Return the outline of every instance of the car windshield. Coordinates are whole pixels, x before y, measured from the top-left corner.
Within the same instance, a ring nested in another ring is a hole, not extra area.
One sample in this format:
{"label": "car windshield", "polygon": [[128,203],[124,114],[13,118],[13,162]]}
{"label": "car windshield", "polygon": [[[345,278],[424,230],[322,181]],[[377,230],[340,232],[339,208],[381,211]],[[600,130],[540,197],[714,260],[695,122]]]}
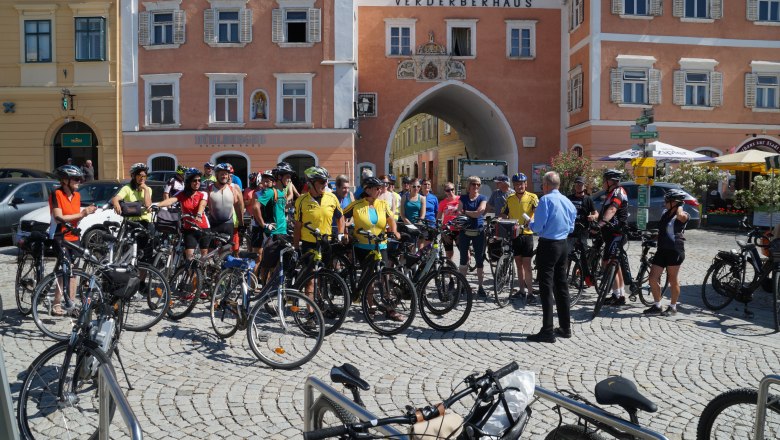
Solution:
{"label": "car windshield", "polygon": [[81,185],[78,190],[81,196],[81,205],[86,206],[93,203],[99,207],[109,202],[112,197],[116,194],[122,185],[118,183],[109,182],[111,183],[90,183]]}
{"label": "car windshield", "polygon": [[11,183],[4,182],[0,183],[0,200],[1,200],[5,199],[8,194],[16,187],[20,184],[16,183]]}

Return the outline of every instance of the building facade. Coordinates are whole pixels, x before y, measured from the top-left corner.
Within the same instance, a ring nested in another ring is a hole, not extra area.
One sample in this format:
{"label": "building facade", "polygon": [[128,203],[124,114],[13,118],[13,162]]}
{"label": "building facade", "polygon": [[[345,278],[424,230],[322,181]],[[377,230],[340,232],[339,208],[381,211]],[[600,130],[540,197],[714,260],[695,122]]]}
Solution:
{"label": "building facade", "polygon": [[141,1],[131,0],[126,5],[123,51],[126,57],[138,61],[122,71],[125,114],[123,128],[127,162],[148,162],[153,170],[172,169],[177,165],[202,168],[204,162],[230,162],[245,184],[249,172],[272,168],[281,160],[289,161],[300,172],[315,164],[325,167],[333,174],[353,174],[355,167],[353,118],[356,86],[355,82],[353,4],[351,0],[199,0],[183,3],[179,0]]}
{"label": "building facade", "polygon": [[3,0],[0,4],[0,27],[2,34],[0,46],[0,99],[4,105],[0,116],[0,150],[3,154],[3,166],[22,167],[49,171],[71,159],[73,164],[81,166],[87,160],[92,160],[99,178],[115,178],[120,176],[123,163],[121,134],[119,129],[120,109],[117,81],[121,62],[118,36],[120,23],[116,1],[85,1],[79,3],[53,0],[45,3]]}

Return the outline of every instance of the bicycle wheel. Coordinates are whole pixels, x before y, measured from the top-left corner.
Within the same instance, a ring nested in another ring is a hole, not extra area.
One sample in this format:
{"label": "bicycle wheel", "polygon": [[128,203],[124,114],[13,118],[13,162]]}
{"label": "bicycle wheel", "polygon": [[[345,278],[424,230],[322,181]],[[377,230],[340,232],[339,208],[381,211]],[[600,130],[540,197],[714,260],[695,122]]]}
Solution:
{"label": "bicycle wheel", "polygon": [[24,252],[19,259],[16,275],[15,298],[20,313],[25,316],[29,315],[32,311],[32,296],[38,281],[37,271],[35,258],[30,252]]}
{"label": "bicycle wheel", "polygon": [[124,300],[125,311],[123,328],[132,331],[142,331],[147,330],[157,324],[167,313],[170,306],[170,289],[166,278],[160,271],[145,263],[139,263],[138,267],[141,279],[139,290],[131,297]]}
{"label": "bicycle wheel", "polygon": [[509,303],[512,291],[512,286],[514,282],[515,272],[515,266],[512,255],[505,254],[500,257],[496,263],[494,272],[493,273],[493,282],[494,294],[496,302],[499,307],[504,307]]}
{"label": "bicycle wheel", "polygon": [[331,268],[346,284],[350,291],[350,299],[354,302],[359,300],[359,292],[356,292],[356,281],[357,277],[355,269],[357,269],[347,256],[342,254],[334,254],[332,259]]}
{"label": "bicycle wheel", "polygon": [[[296,282],[295,289],[305,293],[317,304],[321,311],[325,320],[325,334],[330,335],[340,328],[344,321],[348,313],[351,302],[349,289],[343,279],[335,272],[328,269],[322,269],[308,274]],[[312,283],[312,292],[306,291],[310,282]]]}
{"label": "bicycle wheel", "polygon": [[241,290],[242,280],[242,275],[241,271],[233,270],[224,270],[215,283],[214,295],[212,295],[210,307],[210,318],[212,327],[219,338],[224,339],[228,338],[234,335],[239,328],[240,314],[239,308],[243,307],[242,302],[243,294]]}
{"label": "bicycle wheel", "polygon": [[204,278],[201,270],[196,264],[188,264],[176,270],[170,282],[170,307],[168,313],[169,318],[176,321],[184,318],[194,309],[201,291]]}
{"label": "bicycle wheel", "polygon": [[592,318],[595,319],[598,315],[609,293],[612,289],[617,268],[617,263],[614,261],[608,264],[602,275],[602,277],[597,290],[598,295],[594,307]]}
{"label": "bicycle wheel", "polygon": [[468,317],[472,308],[473,296],[472,290],[466,278],[456,270],[447,267],[443,267],[437,270],[429,272],[419,284],[418,296],[420,304],[420,312],[423,319],[431,328],[441,331],[453,331],[462,325]]}
{"label": "bicycle wheel", "polygon": [[58,341],[63,341],[69,338],[74,324],[82,308],[82,300],[89,286],[90,275],[80,270],[71,270],[70,291],[73,303],[71,310],[65,310],[62,298],[62,270],[47,275],[38,285],[33,294],[31,307],[34,321],[36,325],[44,334]]}
{"label": "bicycle wheel", "polygon": [[171,258],[171,253],[170,249],[166,248],[156,254],[152,262],[152,266],[157,269],[165,275],[166,279],[170,280],[176,268],[172,267],[173,258]]}
{"label": "bicycle wheel", "polygon": [[[58,438],[81,439],[98,439],[100,408],[98,397],[98,367],[103,364],[108,364],[113,372],[113,367],[108,358],[100,349],[90,346],[81,346],[79,350],[73,353],[67,365],[64,364],[69,341],[63,341],[49,348],[36,358],[27,370],[27,374],[21,388],[17,410],[17,421],[24,439],[47,439]],[[115,404],[112,398],[109,409],[109,421],[114,417]],[[64,373],[63,398],[60,400],[60,378]]]}
{"label": "bicycle wheel", "polygon": [[[646,306],[652,306],[654,302],[649,282],[649,277],[651,266],[643,263],[641,264],[633,285],[634,293],[639,296],[640,301]],[[665,270],[662,274],[663,283],[661,286],[661,297],[663,297],[669,287],[668,273]]]}
{"label": "bicycle wheel", "polygon": [[392,335],[400,333],[410,326],[416,312],[415,288],[409,279],[396,269],[392,268],[385,268],[380,272],[376,272],[371,275],[362,290],[362,307],[365,319],[374,330],[383,335]]}
{"label": "bicycle wheel", "polygon": [[324,338],[324,317],[314,302],[300,292],[290,289],[283,289],[280,307],[277,291],[273,290],[270,295],[264,295],[251,309],[247,329],[247,336],[250,347],[259,360],[273,368],[286,369],[293,369],[308,362],[318,351]]}
{"label": "bicycle wheel", "polygon": [[773,281],[774,289],[774,317],[775,331],[780,332],[780,268],[776,268],[774,271]]}
{"label": "bicycle wheel", "polygon": [[602,436],[590,429],[581,425],[561,425],[549,433],[545,438],[545,440],[603,440]]}
{"label": "bicycle wheel", "polygon": [[584,272],[579,260],[572,260],[568,266],[567,277],[569,291],[570,307],[576,304],[581,296],[585,288]]}
{"label": "bicycle wheel", "polygon": [[[98,261],[101,261],[108,256],[108,244],[104,239],[104,235],[108,232],[100,228],[92,228],[83,235],[81,241],[83,247],[89,250]],[[118,250],[121,246],[116,246],[114,250],[118,252]]]}
{"label": "bicycle wheel", "polygon": [[712,310],[720,310],[727,306],[739,292],[741,288],[741,274],[739,269],[728,262],[721,260],[716,260],[710,267],[707,272],[701,287],[702,299],[706,307]]}
{"label": "bicycle wheel", "polygon": [[[728,391],[719,395],[709,402],[703,410],[697,426],[697,440],[726,439],[754,439],[755,429],[754,425],[756,417],[758,397],[758,391],[754,389],[743,388]],[[769,395],[767,401],[766,419],[764,425],[764,439],[775,439],[780,438],[780,396],[774,395]]]}
{"label": "bicycle wheel", "polygon": [[316,399],[311,408],[312,419],[313,423],[313,429],[317,430],[333,426],[339,426],[354,423],[358,421],[356,417],[331,400],[326,397],[321,395]]}
{"label": "bicycle wheel", "polygon": [[594,247],[590,247],[587,252],[585,260],[590,272],[592,280],[594,284],[594,288],[598,291],[598,284],[601,279],[602,271],[601,264],[602,258],[600,249]]}

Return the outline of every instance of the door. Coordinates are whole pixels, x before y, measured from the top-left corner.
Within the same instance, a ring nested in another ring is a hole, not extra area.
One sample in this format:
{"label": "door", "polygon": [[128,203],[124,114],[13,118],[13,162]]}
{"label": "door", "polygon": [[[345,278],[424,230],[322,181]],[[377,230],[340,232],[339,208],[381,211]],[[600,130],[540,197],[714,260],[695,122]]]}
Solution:
{"label": "door", "polygon": [[99,164],[98,147],[98,140],[96,135],[89,125],[79,121],[74,121],[63,125],[54,137],[52,143],[54,151],[54,163],[52,169],[56,168],[67,163],[70,158],[72,164],[79,167],[83,166],[86,160],[91,160],[95,171],[95,179],[99,179],[98,172],[100,168]]}
{"label": "door", "polygon": [[293,179],[293,183],[299,191],[302,191],[303,184],[305,183],[304,172],[309,167],[315,166],[315,160],[313,156],[302,154],[286,156],[283,160],[291,165],[292,169],[297,173],[297,177]]}
{"label": "door", "polygon": [[6,207],[6,214],[0,227],[0,234],[11,234],[12,225],[18,223],[21,217],[34,210],[42,207],[47,206],[48,202],[44,185],[40,182],[32,182],[20,186],[11,196]]}
{"label": "door", "polygon": [[243,189],[247,187],[249,167],[247,161],[243,156],[231,154],[225,154],[227,155],[222,155],[215,158],[215,164],[224,163],[228,163],[234,168],[234,174],[241,180]]}

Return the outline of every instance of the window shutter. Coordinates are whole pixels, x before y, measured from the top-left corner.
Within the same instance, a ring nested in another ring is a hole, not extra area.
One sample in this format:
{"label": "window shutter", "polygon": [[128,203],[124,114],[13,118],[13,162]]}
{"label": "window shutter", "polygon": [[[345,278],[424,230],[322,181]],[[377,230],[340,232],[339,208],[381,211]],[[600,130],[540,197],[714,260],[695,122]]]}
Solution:
{"label": "window shutter", "polygon": [[139,45],[145,46],[150,44],[150,24],[151,14],[145,11],[139,13],[139,28],[138,35]]}
{"label": "window shutter", "polygon": [[310,8],[308,11],[308,34],[309,32],[308,41],[310,43],[317,43],[321,41],[321,10],[316,8]]}
{"label": "window shutter", "polygon": [[723,100],[723,76],[722,72],[716,72],[714,71],[710,73],[710,107],[718,107],[722,106]]}
{"label": "window shutter", "polygon": [[746,19],[749,21],[758,21],[758,0],[747,0],[746,4],[747,6]]}
{"label": "window shutter", "polygon": [[683,17],[684,15],[684,0],[673,0],[673,8],[672,15],[675,17]]}
{"label": "window shutter", "polygon": [[242,43],[250,43],[252,40],[252,9],[240,9],[240,24],[239,41]]}
{"label": "window shutter", "polygon": [[584,84],[584,73],[580,73],[575,77],[578,79],[580,86],[579,90],[575,96],[575,100],[576,108],[582,108],[584,104],[584,93],[585,89]]}
{"label": "window shutter", "polygon": [[623,103],[623,94],[622,73],[621,69],[617,68],[611,70],[611,94],[612,102],[618,104]]}
{"label": "window shutter", "polygon": [[661,104],[661,74],[660,70],[656,69],[649,69],[649,73],[648,77],[649,81],[648,88],[649,90],[648,95],[648,103],[654,105]]}
{"label": "window shutter", "polygon": [[574,78],[570,79],[569,78],[568,85],[567,102],[567,106],[568,112],[572,112],[573,108],[573,101],[574,101],[573,97],[574,87]]}
{"label": "window shutter", "polygon": [[283,28],[284,24],[283,17],[281,9],[273,9],[272,12],[272,43],[280,43],[284,42],[284,30]]}
{"label": "window shutter", "polygon": [[650,6],[649,15],[654,16],[662,16],[663,14],[663,1],[661,0],[650,0]]}
{"label": "window shutter", "polygon": [[618,15],[622,15],[624,12],[624,0],[612,0],[611,5],[612,9],[612,13]]}
{"label": "window shutter", "polygon": [[577,4],[577,11],[576,11],[578,19],[578,24],[582,24],[584,21],[584,0],[580,0]]}
{"label": "window shutter", "polygon": [[175,10],[173,15],[174,19],[174,44],[181,44],[185,43],[186,37],[185,30],[186,16],[185,11],[181,10]]}
{"label": "window shutter", "polygon": [[682,106],[685,105],[685,71],[679,70],[674,71],[674,91],[673,104]]}
{"label": "window shutter", "polygon": [[721,19],[723,15],[723,0],[710,0],[710,18],[715,19]]}
{"label": "window shutter", "polygon": [[746,73],[745,78],[745,107],[750,108],[754,108],[756,105],[757,81],[757,75],[753,73]]}
{"label": "window shutter", "polygon": [[204,41],[207,43],[214,43],[216,35],[215,34],[214,24],[215,18],[215,9],[205,9],[204,12]]}

